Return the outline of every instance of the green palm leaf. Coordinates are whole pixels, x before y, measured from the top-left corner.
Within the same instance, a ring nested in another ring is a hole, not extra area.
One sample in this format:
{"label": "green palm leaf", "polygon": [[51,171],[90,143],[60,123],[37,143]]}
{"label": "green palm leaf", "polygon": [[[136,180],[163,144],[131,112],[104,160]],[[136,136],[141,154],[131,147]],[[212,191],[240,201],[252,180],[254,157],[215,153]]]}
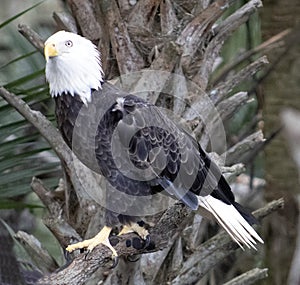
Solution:
{"label": "green palm leaf", "polygon": [[[34,128],[9,105],[4,100],[0,99],[0,208],[23,207],[27,207],[22,201],[18,202],[10,200],[16,197],[22,196],[31,192],[30,185],[33,176],[42,177],[46,185],[51,188],[57,185],[59,176],[58,172],[60,165],[59,161],[56,156],[47,143]],[[51,114],[51,104],[47,103],[49,99],[48,86],[45,81],[44,74],[44,61],[36,50],[28,50],[27,42],[20,37],[17,37],[12,34],[13,39],[19,49],[22,53],[0,67],[0,71],[9,79],[4,86],[9,90],[15,93],[35,109]],[[0,30],[19,17],[44,2],[42,1],[21,12],[0,24]],[[20,70],[29,70],[22,74]],[[50,120],[53,120],[53,115],[49,115]]]}
{"label": "green palm leaf", "polygon": [[5,21],[0,24],[0,29],[6,26],[13,21],[23,15],[29,11],[33,9],[44,2],[45,1],[42,1],[38,3],[21,12],[17,14]]}

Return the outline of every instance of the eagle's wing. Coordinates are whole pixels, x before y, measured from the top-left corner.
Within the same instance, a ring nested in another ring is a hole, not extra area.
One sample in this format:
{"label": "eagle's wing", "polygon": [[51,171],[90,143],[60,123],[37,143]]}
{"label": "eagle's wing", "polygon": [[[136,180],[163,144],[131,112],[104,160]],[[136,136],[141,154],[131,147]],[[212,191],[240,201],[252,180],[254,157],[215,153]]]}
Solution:
{"label": "eagle's wing", "polygon": [[118,113],[121,118],[116,127],[112,141],[113,148],[113,153],[118,168],[124,175],[147,184],[153,189],[159,191],[164,190],[169,194],[184,202],[188,206],[193,209],[198,208],[198,199],[196,195],[206,196],[210,194],[214,191],[218,191],[218,184],[222,176],[217,166],[213,164],[205,153],[194,139],[179,127],[164,114],[160,108],[148,103],[137,97],[129,95],[119,99],[112,109],[112,112]]}
{"label": "eagle's wing", "polygon": [[[176,197],[194,210],[197,206],[197,199],[195,195],[206,196],[210,194],[228,203],[234,201],[230,188],[216,165],[210,159],[195,140],[172,120],[162,112],[161,108],[148,103],[138,97],[129,94],[107,83],[105,83],[100,91],[94,91],[92,104],[86,106],[77,103],[76,99],[69,95],[62,99],[58,98],[57,105],[64,104],[57,115],[64,118],[64,125],[60,128],[63,134],[68,137],[67,142],[79,159],[91,169],[105,176],[112,186],[123,192],[133,195],[148,195],[165,190],[168,194]],[[71,115],[75,109],[78,114],[77,118]]]}

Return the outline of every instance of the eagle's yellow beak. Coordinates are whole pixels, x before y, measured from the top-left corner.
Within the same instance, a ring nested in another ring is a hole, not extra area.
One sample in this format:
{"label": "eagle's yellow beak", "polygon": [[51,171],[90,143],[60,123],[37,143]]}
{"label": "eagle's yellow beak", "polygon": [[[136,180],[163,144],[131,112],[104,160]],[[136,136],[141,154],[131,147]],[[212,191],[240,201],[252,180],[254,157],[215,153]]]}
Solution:
{"label": "eagle's yellow beak", "polygon": [[54,57],[58,55],[58,52],[54,43],[48,42],[50,43],[46,43],[44,49],[44,53],[46,61],[48,62],[48,61],[50,57]]}

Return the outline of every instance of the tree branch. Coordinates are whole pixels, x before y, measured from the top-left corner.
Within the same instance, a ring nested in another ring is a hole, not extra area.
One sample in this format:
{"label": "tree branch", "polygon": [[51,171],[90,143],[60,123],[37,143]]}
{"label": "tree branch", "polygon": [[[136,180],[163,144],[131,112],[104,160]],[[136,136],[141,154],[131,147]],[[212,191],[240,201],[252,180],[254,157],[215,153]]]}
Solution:
{"label": "tree branch", "polygon": [[137,71],[144,67],[144,61],[141,55],[136,48],[133,43],[129,35],[127,27],[125,23],[121,17],[120,12],[115,0],[108,1],[100,1],[101,8],[106,20],[108,26],[108,30],[113,51],[116,57],[120,73],[121,74],[125,74],[131,72]]}
{"label": "tree branch", "polygon": [[[161,250],[166,247],[174,235],[178,234],[178,231],[182,226],[185,219],[192,211],[180,203],[176,203],[165,212],[162,217],[153,229],[150,230],[151,240],[150,246],[143,250],[143,242],[137,235],[133,233],[120,236],[112,236],[110,239],[111,244],[114,246],[120,257],[124,256],[128,256]],[[39,280],[38,284],[82,284],[100,267],[107,267],[111,262],[111,252],[107,247],[100,245],[91,252],[87,254],[79,254],[67,267],[60,271],[46,276]]]}
{"label": "tree branch", "polygon": [[65,202],[64,198],[61,200],[57,198],[55,191],[50,191],[46,189],[41,180],[37,179],[38,178],[33,177],[31,184],[31,188],[37,195],[46,207],[47,207],[48,211],[47,215],[43,218],[43,222],[49,229],[57,239],[62,248],[66,248],[70,241],[74,241],[78,242],[81,241],[81,237],[79,235],[74,229],[74,228],[69,225],[65,216],[67,212],[63,211]]}
{"label": "tree branch", "polygon": [[251,270],[246,272],[224,284],[225,285],[248,285],[252,284],[257,281],[268,277],[268,269],[266,268],[261,269],[257,268],[255,268]]}
{"label": "tree branch", "polygon": [[225,154],[226,158],[226,165],[231,165],[238,162],[245,162],[252,153],[256,151],[257,148],[264,144],[265,138],[264,140],[263,134],[261,130],[258,131],[250,135],[227,150]]}
{"label": "tree branch", "polygon": [[200,68],[196,75],[194,76],[193,80],[201,86],[205,90],[207,86],[208,80],[212,70],[215,60],[219,54],[220,50],[223,45],[223,43],[232,33],[235,30],[248,20],[251,14],[252,14],[260,7],[262,7],[262,2],[259,0],[251,0],[227,18],[216,27],[212,31],[213,39],[209,43],[202,58]]}
{"label": "tree branch", "polygon": [[34,263],[43,273],[47,273],[52,272],[58,268],[58,264],[45,248],[43,246],[34,236],[30,235],[23,231],[18,231],[14,236],[22,245]]}
{"label": "tree branch", "polygon": [[290,35],[291,31],[292,30],[288,29],[277,34],[271,38],[267,40],[258,46],[241,54],[231,62],[226,65],[219,71],[217,76],[212,80],[211,79],[210,84],[213,86],[217,85],[220,81],[225,81],[229,73],[233,70],[243,62],[247,60],[251,60],[251,57],[255,55],[259,54],[263,52],[265,53],[272,49],[281,47],[285,45],[285,40],[288,35]]}
{"label": "tree branch", "polygon": [[93,41],[98,41],[103,33],[101,25],[99,23],[95,14],[95,6],[93,2],[93,1],[70,0],[67,1],[67,2],[80,28],[83,35]]}
{"label": "tree branch", "polygon": [[226,96],[232,89],[243,81],[249,79],[250,78],[267,64],[269,63],[266,56],[263,56],[247,66],[238,72],[234,75],[228,78],[226,78],[226,82],[222,82],[213,88],[210,92],[211,97],[212,101],[216,104],[222,100],[224,96]]}
{"label": "tree branch", "polygon": [[213,25],[216,21],[224,12],[224,8],[229,3],[225,0],[221,0],[213,3],[206,9],[202,11],[189,23],[188,23],[179,36],[176,41],[177,45],[182,46],[183,51],[182,58],[182,62],[183,68],[187,70],[191,62],[194,58],[195,54],[198,50],[200,45],[204,43],[208,34],[209,34],[211,30]]}
{"label": "tree branch", "polygon": [[45,138],[61,160],[66,162],[67,165],[71,164],[73,160],[72,153],[70,149],[64,141],[59,132],[45,116],[41,112],[32,110],[24,101],[13,93],[10,92],[3,87],[0,87],[0,96],[5,100],[13,107],[27,120],[34,126],[35,126],[42,136]]}
{"label": "tree branch", "polygon": [[34,31],[28,26],[23,24],[19,24],[18,26],[18,30],[30,43],[42,53],[44,48],[44,42],[42,38]]}
{"label": "tree branch", "polygon": [[72,15],[66,12],[54,12],[53,14],[53,18],[55,21],[59,29],[61,29],[75,33],[78,33],[78,30],[76,25],[76,21]]}
{"label": "tree branch", "polygon": [[154,20],[155,15],[158,7],[161,1],[162,0],[145,0],[143,1],[138,1],[131,11],[129,16],[128,17],[129,20],[128,25],[133,26],[139,27],[143,27],[151,31]]}
{"label": "tree branch", "polygon": [[171,0],[167,0],[165,1],[161,1],[160,4],[161,24],[161,28],[162,34],[166,35],[171,34],[178,24],[179,22],[176,16],[176,15],[173,4]]}
{"label": "tree branch", "polygon": [[[142,249],[143,243],[134,233],[120,236],[113,236],[109,239],[117,251],[120,257],[152,252],[160,250],[166,247],[174,235],[178,234],[184,223],[185,219],[192,211],[180,203],[176,203],[165,212],[157,224],[150,230],[151,244],[146,249]],[[196,280],[205,274],[215,264],[238,248],[238,247],[230,238],[227,233],[223,231],[200,246],[194,252],[183,265],[181,272],[174,280],[171,284],[191,284],[191,280]],[[83,284],[99,267],[107,267],[110,263],[111,253],[109,249],[104,246],[100,245],[91,252],[87,254],[80,254],[65,268],[58,272],[45,276],[39,280],[38,284]],[[268,204],[254,213],[258,220],[283,207],[283,199],[279,199]],[[183,283],[182,279],[188,282]],[[201,262],[205,259],[205,263]]]}

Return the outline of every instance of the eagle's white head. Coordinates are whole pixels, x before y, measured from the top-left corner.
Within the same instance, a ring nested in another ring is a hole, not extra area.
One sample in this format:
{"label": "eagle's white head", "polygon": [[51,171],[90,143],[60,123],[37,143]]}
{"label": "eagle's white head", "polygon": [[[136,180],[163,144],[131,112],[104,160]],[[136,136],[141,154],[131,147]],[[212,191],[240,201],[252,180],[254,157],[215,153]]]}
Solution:
{"label": "eagle's white head", "polygon": [[46,60],[46,78],[49,83],[51,97],[61,96],[64,93],[68,93],[74,96],[75,94],[79,95],[84,104],[91,101],[91,93],[92,89],[100,89],[102,80],[103,72],[100,59],[100,54],[96,46],[89,40],[76,34],[64,31],[59,31],[48,38],[45,43],[44,52]]}

